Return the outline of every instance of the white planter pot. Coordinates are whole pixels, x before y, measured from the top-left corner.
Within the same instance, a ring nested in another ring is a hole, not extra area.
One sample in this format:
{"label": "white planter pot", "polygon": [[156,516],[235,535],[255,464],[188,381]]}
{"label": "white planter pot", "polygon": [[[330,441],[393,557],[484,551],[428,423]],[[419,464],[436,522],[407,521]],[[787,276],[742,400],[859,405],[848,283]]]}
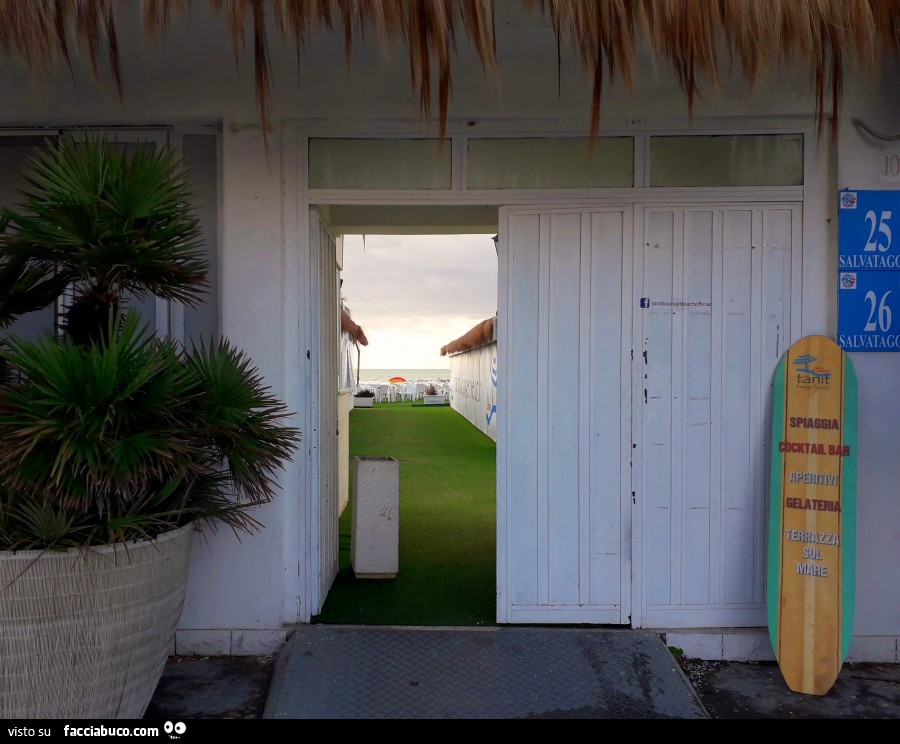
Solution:
{"label": "white planter pot", "polygon": [[425,395],[423,399],[424,405],[444,405],[446,402],[446,397],[443,395]]}
{"label": "white planter pot", "polygon": [[0,551],[0,656],[3,671],[0,675],[0,719],[141,719],[149,705],[174,644],[175,632],[184,602],[194,525],[187,525],[151,541],[137,541],[85,550],[49,551]]}
{"label": "white planter pot", "polygon": [[362,397],[354,396],[354,408],[369,408],[373,407],[374,397]]}

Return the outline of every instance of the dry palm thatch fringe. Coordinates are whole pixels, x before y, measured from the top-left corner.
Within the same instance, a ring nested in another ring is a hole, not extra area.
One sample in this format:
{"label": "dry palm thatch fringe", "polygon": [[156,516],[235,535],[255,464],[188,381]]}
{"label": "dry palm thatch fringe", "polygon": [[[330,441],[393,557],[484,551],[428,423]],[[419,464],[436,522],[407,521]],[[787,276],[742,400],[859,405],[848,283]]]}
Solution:
{"label": "dry palm thatch fringe", "polygon": [[15,49],[33,71],[45,71],[51,68],[58,56],[62,56],[71,69],[67,35],[70,31],[87,46],[94,73],[98,73],[98,57],[105,48],[120,99],[124,98],[114,12],[116,0],[49,0],[41,3],[28,0],[0,0],[0,43],[7,52]]}
{"label": "dry palm thatch fringe", "polygon": [[342,308],[341,313],[341,332],[347,335],[354,344],[367,346],[368,342],[367,338],[363,330],[352,318],[347,308]]}
{"label": "dry palm thatch fringe", "polygon": [[495,340],[495,319],[493,317],[482,321],[458,338],[441,348],[441,356],[460,352],[488,344]]}
{"label": "dry palm thatch fringe", "polygon": [[[591,135],[597,134],[605,80],[620,79],[631,90],[637,44],[642,43],[672,67],[684,92],[690,116],[704,84],[714,89],[724,62],[738,66],[751,88],[758,84],[764,72],[780,65],[806,64],[810,69],[820,131],[830,105],[835,135],[845,67],[854,63],[871,72],[879,56],[900,52],[900,0],[521,0],[525,5],[548,14],[559,43],[573,44],[593,85]],[[440,138],[445,135],[451,85],[451,62],[460,25],[475,47],[487,75],[496,83],[497,60],[493,0],[208,0],[214,12],[224,12],[237,63],[245,47],[248,23],[252,28],[257,106],[263,127],[268,127],[272,96],[266,18],[269,9],[283,38],[292,37],[299,57],[306,40],[320,26],[330,30],[342,23],[345,54],[349,63],[354,37],[373,29],[384,43],[399,37],[408,49],[411,79],[423,117],[430,121],[436,80]],[[105,51],[119,94],[123,95],[115,17],[116,0],[0,0],[0,43],[7,52],[16,50],[34,70],[47,70],[60,55],[68,63],[71,37],[85,44],[96,72],[99,55]],[[190,0],[143,0],[145,32],[150,36],[165,29],[171,15],[182,11]]]}
{"label": "dry palm thatch fringe", "polygon": [[[344,30],[345,57],[349,66],[355,32],[362,35],[370,27],[376,31],[384,49],[392,39],[399,37],[407,44],[412,88],[418,92],[420,111],[427,122],[432,118],[432,78],[437,77],[440,138],[444,138],[451,87],[451,58],[455,49],[457,16],[461,18],[466,31],[473,42],[484,69],[492,80],[496,80],[496,54],[492,0],[275,0],[275,21],[283,36],[290,31],[299,50],[318,21],[333,31],[336,16],[340,16]],[[240,8],[250,0],[213,0],[217,3],[225,2],[229,7],[229,14],[243,15]],[[254,19],[254,34],[265,36],[265,25],[257,26]]]}
{"label": "dry palm thatch fringe", "polygon": [[669,61],[685,94],[690,117],[704,81],[715,89],[721,68],[720,51],[723,46],[730,64],[737,64],[752,89],[759,83],[762,73],[774,67],[802,61],[809,65],[812,76],[820,131],[826,116],[826,90],[830,89],[833,135],[836,131],[845,66],[852,60],[871,73],[878,55],[897,52],[900,47],[900,2],[889,0],[525,0],[528,4],[540,6],[551,18],[555,29],[578,49],[585,68],[594,81],[591,135],[597,134],[604,70],[611,81],[617,72],[630,90],[636,42],[641,38],[655,54]]}

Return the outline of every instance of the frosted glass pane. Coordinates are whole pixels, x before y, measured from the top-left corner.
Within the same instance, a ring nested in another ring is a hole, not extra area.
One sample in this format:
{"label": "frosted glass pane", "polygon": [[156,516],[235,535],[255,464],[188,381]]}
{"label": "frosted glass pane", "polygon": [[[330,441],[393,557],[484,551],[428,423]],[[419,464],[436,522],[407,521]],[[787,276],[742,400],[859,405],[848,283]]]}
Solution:
{"label": "frosted glass pane", "polygon": [[595,138],[592,149],[590,138],[469,139],[468,145],[467,189],[518,189],[608,187],[629,187],[633,185],[634,156],[634,142],[632,137]]}
{"label": "frosted glass pane", "polygon": [[650,145],[650,186],[780,186],[803,185],[803,136],[798,134],[791,135],[681,136],[652,137]]}
{"label": "frosted glass pane", "polygon": [[319,138],[309,140],[309,187],[336,189],[450,189],[452,181],[451,156],[451,142],[425,139],[331,139]]}

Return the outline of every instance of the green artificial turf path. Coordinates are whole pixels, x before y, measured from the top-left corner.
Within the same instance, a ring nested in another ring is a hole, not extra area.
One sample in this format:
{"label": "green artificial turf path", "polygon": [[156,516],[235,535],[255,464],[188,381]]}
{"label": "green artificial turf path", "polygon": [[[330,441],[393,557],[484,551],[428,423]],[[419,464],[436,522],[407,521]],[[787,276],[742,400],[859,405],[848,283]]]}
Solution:
{"label": "green artificial turf path", "polygon": [[[312,622],[341,624],[455,626],[495,624],[496,612],[496,444],[449,406],[423,406],[405,402],[376,404],[371,408],[357,408],[350,411],[350,502],[340,519],[340,571],[320,614]],[[393,457],[400,461],[399,571],[395,579],[356,579],[350,565],[351,517],[353,506],[353,457]]]}

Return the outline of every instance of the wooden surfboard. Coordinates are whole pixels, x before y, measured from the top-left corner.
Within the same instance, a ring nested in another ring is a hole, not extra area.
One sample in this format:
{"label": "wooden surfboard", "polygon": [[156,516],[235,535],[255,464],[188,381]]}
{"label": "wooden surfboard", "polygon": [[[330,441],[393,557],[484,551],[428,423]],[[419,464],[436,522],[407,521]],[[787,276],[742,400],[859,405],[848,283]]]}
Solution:
{"label": "wooden surfboard", "polygon": [[782,675],[792,691],[816,695],[825,695],[835,682],[846,657],[853,629],[855,586],[858,381],[850,359],[838,345],[825,336],[809,336],[795,343],[778,363],[774,382],[767,601],[769,633]]}

